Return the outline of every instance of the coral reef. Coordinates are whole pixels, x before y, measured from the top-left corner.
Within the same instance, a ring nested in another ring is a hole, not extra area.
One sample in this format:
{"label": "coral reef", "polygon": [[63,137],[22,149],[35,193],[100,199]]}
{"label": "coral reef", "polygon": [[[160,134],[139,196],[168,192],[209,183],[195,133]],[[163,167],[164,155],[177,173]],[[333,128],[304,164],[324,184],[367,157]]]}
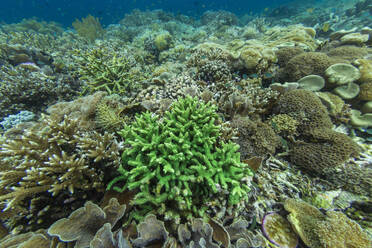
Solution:
{"label": "coral reef", "polygon": [[40,21],[40,20],[33,18],[29,19],[24,19],[20,22],[18,23],[2,25],[2,30],[7,33],[18,32],[36,33],[41,34],[48,34],[52,35],[57,33],[58,34],[63,32],[63,29],[59,23],[53,22]]}
{"label": "coral reef", "polygon": [[18,114],[14,115],[10,115],[5,118],[4,119],[0,124],[4,130],[10,129],[11,128],[23,122],[33,121],[31,120],[35,119],[35,115],[32,112],[28,111],[20,111]]}
{"label": "coral reef", "polygon": [[265,123],[257,121],[252,121],[245,117],[238,117],[232,120],[232,127],[237,129],[238,136],[235,141],[240,147],[239,151],[240,151],[242,159],[247,159],[254,156],[264,156],[268,154],[275,154],[276,149],[280,147],[280,139],[276,134],[271,126]]}
{"label": "coral reef", "polygon": [[308,133],[315,129],[331,129],[333,125],[328,115],[327,109],[322,103],[315,93],[307,90],[298,89],[287,92],[280,97],[277,103],[278,113],[281,114],[286,114],[295,119],[299,123],[298,128],[299,132],[304,133]]}
{"label": "coral reef", "polygon": [[61,101],[49,107],[47,111],[51,118],[57,121],[57,122],[61,122],[65,119],[74,119],[78,124],[79,130],[91,130],[97,128],[95,119],[97,112],[98,106],[101,101],[108,93],[101,91],[99,91],[89,96],[82,97],[70,102],[65,102]]}
{"label": "coral reef", "polygon": [[332,130],[333,125],[329,116],[327,110],[315,93],[305,90],[292,90],[282,95],[277,104],[279,114],[285,114],[292,118],[298,123],[297,128],[301,140],[293,142],[292,148],[290,154],[292,162],[308,171],[317,174],[325,174],[335,172],[337,168],[347,161],[350,157],[354,157],[358,156],[360,149],[357,144],[344,134],[336,132]]}
{"label": "coral reef", "polygon": [[[13,24],[0,23],[0,122],[3,127],[0,131],[0,247],[89,247],[94,248],[165,247],[228,247],[232,248],[281,246],[326,247],[370,247],[371,217],[372,173],[371,134],[372,118],[371,77],[372,31],[370,27],[371,1],[329,1],[293,1],[285,5],[267,8],[260,13],[243,13],[239,16],[227,11],[213,11],[196,0],[192,4],[196,16],[170,13],[160,10],[132,10],[118,23],[107,23],[105,18],[119,19],[116,15],[99,14],[108,25],[103,28],[99,19],[90,15],[65,28],[55,23],[29,19]],[[30,110],[35,117],[29,120],[26,114]],[[321,209],[293,199],[301,199]]]}
{"label": "coral reef", "polygon": [[339,167],[351,157],[355,157],[359,155],[360,149],[357,144],[344,134],[335,132],[330,129],[314,129],[311,133],[311,142],[300,142],[293,147],[291,153],[291,159],[293,163],[303,168],[307,171],[317,174],[331,174],[336,172]]}

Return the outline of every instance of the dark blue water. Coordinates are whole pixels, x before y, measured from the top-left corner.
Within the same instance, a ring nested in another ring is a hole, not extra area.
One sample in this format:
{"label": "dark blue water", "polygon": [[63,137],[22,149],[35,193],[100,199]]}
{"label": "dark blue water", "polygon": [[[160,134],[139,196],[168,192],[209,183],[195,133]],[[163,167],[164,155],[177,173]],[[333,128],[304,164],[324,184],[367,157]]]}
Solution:
{"label": "dark blue water", "polygon": [[207,10],[227,10],[239,15],[246,14],[258,14],[266,8],[273,8],[285,4],[290,4],[291,0],[193,0],[1,0],[0,17],[0,22],[11,23],[18,22],[24,18],[38,17],[41,20],[58,22],[66,26],[70,26],[73,21],[77,18],[85,17],[89,14],[100,18],[101,22],[105,25],[118,22],[125,14],[136,8],[143,10],[163,9],[164,11],[171,12],[175,14],[185,14],[190,16],[197,17]]}

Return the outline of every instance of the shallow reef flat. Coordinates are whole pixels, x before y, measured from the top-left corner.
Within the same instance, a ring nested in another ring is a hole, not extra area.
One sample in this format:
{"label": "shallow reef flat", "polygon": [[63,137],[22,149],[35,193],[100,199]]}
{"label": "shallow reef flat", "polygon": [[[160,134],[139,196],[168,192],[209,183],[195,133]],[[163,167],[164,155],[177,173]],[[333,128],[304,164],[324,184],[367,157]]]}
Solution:
{"label": "shallow reef flat", "polygon": [[149,11],[133,10],[116,24],[103,26],[98,18],[90,15],[74,22],[67,28],[53,22],[25,19],[18,23],[0,24],[0,248],[27,247],[126,248],[130,247],[199,248],[371,248],[372,244],[372,58],[371,0],[359,1],[321,1],[267,8],[259,15],[238,15],[225,11],[207,11],[198,18],[157,10]]}

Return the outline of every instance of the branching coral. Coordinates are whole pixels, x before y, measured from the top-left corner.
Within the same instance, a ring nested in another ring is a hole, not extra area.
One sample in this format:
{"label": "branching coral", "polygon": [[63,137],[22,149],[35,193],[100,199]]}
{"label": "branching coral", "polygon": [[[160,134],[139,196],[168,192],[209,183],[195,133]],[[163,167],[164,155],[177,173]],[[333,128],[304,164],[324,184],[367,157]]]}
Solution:
{"label": "branching coral", "polygon": [[[249,183],[252,173],[246,164],[240,162],[239,146],[232,143],[219,143],[220,128],[216,111],[216,106],[200,102],[195,98],[188,97],[180,100],[171,106],[171,110],[166,112],[162,121],[156,116],[148,112],[137,116],[133,124],[125,127],[120,133],[128,147],[122,153],[123,162],[118,171],[120,175],[107,186],[121,192],[127,189],[138,191],[132,203],[138,208],[135,217],[140,218],[147,212],[154,211],[165,215],[165,218],[188,218],[193,216],[205,216],[206,203],[211,200],[211,194],[228,194],[228,205],[238,204],[243,200],[247,199],[247,193],[250,189]],[[113,186],[121,181],[126,183],[122,186]]]}
{"label": "branching coral", "polygon": [[[0,198],[0,204],[4,214],[8,213],[17,213],[24,217],[28,215],[34,221],[45,218],[42,213],[41,208],[47,212],[53,210],[53,204],[57,205],[69,198],[79,197],[80,191],[103,192],[105,183],[110,174],[108,170],[116,167],[119,163],[119,145],[112,134],[106,133],[102,135],[94,131],[88,132],[79,131],[78,121],[70,119],[66,119],[61,122],[45,117],[42,122],[30,129],[25,131],[22,137],[11,140],[2,141],[0,145],[0,185],[2,190]],[[45,206],[45,195],[54,195],[55,202],[50,202],[52,207]],[[44,200],[44,204],[39,204]],[[46,217],[51,220],[51,216]],[[35,215],[34,211],[39,212]]]}
{"label": "branching coral", "polygon": [[123,95],[124,94],[131,95],[136,88],[137,90],[140,86],[139,82],[146,80],[145,73],[137,68],[136,61],[132,57],[125,55],[117,55],[103,47],[98,47],[84,54],[78,50],[76,52],[80,59],[80,67],[79,72],[82,80],[86,81],[87,85],[86,92],[106,91],[110,94],[115,93]]}

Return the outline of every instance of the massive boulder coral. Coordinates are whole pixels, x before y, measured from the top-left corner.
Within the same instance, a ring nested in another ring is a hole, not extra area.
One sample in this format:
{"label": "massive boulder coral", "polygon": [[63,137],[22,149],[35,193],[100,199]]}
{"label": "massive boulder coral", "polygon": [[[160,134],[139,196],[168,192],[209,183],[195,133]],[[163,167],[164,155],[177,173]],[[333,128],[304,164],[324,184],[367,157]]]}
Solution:
{"label": "massive boulder coral", "polygon": [[164,215],[166,219],[174,219],[179,222],[183,218],[190,218],[194,216],[205,216],[211,196],[226,198],[228,205],[239,205],[248,197],[247,193],[250,189],[250,179],[252,173],[247,164],[240,162],[239,146],[233,143],[219,143],[218,138],[221,133],[218,116],[216,112],[216,106],[209,103],[205,104],[196,98],[186,97],[175,102],[165,114],[163,119],[159,121],[159,117],[148,112],[137,116],[135,121],[130,125],[126,126],[120,133],[127,147],[122,154],[123,162],[118,171],[120,175],[107,186],[121,192],[125,190],[137,190],[133,203],[136,209],[133,216],[140,220],[146,213],[153,212]]}
{"label": "massive boulder coral", "polygon": [[329,116],[326,108],[316,94],[310,91],[301,89],[296,90],[288,91],[280,97],[276,105],[276,109],[279,114],[286,114],[292,117],[299,123],[298,128],[299,132],[304,133],[308,133],[312,130],[318,128],[330,129],[333,125]]}
{"label": "massive boulder coral", "polygon": [[301,53],[291,58],[281,72],[280,79],[284,81],[297,81],[303,77],[313,74],[325,77],[324,76],[324,72],[332,63],[332,61],[326,54],[318,52],[307,52],[305,53]]}
{"label": "massive boulder coral", "polygon": [[311,131],[311,141],[309,142],[304,141],[294,145],[290,153],[292,162],[307,171],[317,174],[332,174],[351,157],[356,157],[359,155],[360,149],[357,144],[344,134],[336,132],[330,129],[315,129]]}
{"label": "massive boulder coral", "polygon": [[327,110],[315,93],[305,90],[292,90],[282,95],[279,100],[276,107],[279,114],[285,114],[293,118],[298,123],[297,127],[299,140],[292,143],[292,148],[290,154],[292,161],[297,165],[312,173],[323,175],[332,171],[334,171],[351,157],[355,157],[359,155],[360,150],[357,144],[344,134],[338,133],[332,130],[333,124],[328,114]]}

